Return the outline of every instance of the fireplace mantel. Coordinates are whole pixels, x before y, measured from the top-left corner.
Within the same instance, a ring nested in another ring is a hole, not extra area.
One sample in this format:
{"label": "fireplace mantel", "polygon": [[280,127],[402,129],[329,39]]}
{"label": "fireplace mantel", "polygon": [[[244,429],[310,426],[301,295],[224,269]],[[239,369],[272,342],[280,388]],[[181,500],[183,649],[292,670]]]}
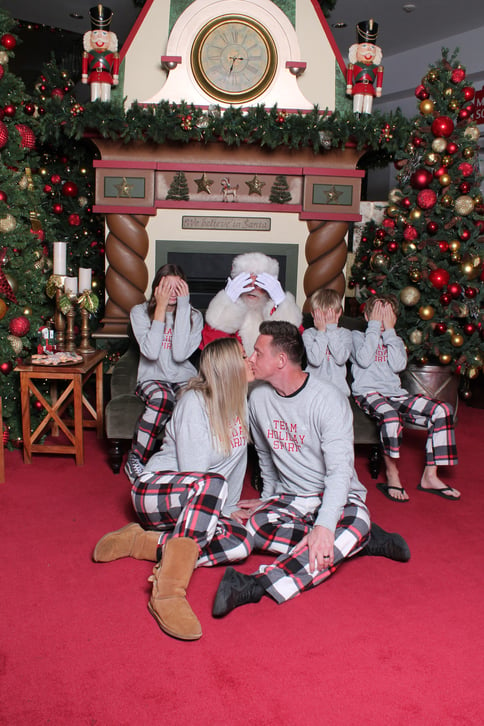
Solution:
{"label": "fireplace mantel", "polygon": [[[318,286],[335,287],[343,294],[345,285],[342,271],[346,260],[345,236],[349,222],[360,221],[359,207],[362,172],[355,167],[363,152],[351,146],[316,154],[308,148],[298,150],[283,148],[272,150],[249,144],[229,147],[223,143],[151,144],[135,143],[127,144],[101,139],[93,139],[101,154],[101,159],[94,162],[96,170],[96,203],[93,211],[105,214],[107,226],[106,313],[98,335],[103,337],[125,335],[131,307],[144,300],[149,275],[144,261],[149,248],[146,226],[150,218],[168,209],[182,209],[188,213],[230,209],[249,213],[293,213],[306,222],[311,233],[305,241],[308,266],[304,279],[304,291],[308,298]],[[275,190],[278,184],[288,190],[283,200],[278,198]]]}

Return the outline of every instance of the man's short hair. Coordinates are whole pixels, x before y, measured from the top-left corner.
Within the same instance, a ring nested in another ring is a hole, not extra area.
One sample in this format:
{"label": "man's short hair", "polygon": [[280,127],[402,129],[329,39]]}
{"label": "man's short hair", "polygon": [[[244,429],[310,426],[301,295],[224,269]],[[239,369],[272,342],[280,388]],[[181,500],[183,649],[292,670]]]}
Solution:
{"label": "man's short hair", "polygon": [[385,304],[390,304],[395,315],[398,315],[399,311],[399,303],[397,297],[393,294],[378,294],[374,295],[367,300],[364,307],[364,311],[368,317],[370,315],[377,301]]}
{"label": "man's short hair", "polygon": [[317,309],[326,310],[331,309],[337,312],[342,308],[342,299],[340,294],[336,290],[329,288],[320,288],[313,293],[310,298],[310,304],[313,311]]}
{"label": "man's short hair", "polygon": [[302,363],[305,352],[304,344],[301,333],[295,325],[286,321],[276,321],[268,320],[261,323],[259,329],[260,335],[272,336],[272,345],[279,350],[285,353],[291,362],[302,366]]}

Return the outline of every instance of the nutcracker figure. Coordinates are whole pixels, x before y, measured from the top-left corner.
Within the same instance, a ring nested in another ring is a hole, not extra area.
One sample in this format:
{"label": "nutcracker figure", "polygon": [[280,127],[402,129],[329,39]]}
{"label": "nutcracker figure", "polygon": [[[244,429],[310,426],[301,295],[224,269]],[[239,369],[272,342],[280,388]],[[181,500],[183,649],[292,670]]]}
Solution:
{"label": "nutcracker figure", "polygon": [[83,37],[84,50],[82,64],[82,83],[91,85],[91,101],[97,100],[110,101],[111,86],[119,83],[119,67],[118,42],[116,34],[108,30],[114,13],[107,7],[99,4],[90,8],[91,30],[86,32]]}
{"label": "nutcracker figure", "polygon": [[349,50],[349,62],[347,72],[347,86],[346,93],[353,96],[353,111],[358,114],[363,113],[370,114],[372,110],[373,96],[380,97],[382,92],[383,66],[381,66],[382,54],[381,48],[375,44],[378,32],[378,24],[371,18],[367,21],[362,21],[356,25],[358,42],[352,45]]}

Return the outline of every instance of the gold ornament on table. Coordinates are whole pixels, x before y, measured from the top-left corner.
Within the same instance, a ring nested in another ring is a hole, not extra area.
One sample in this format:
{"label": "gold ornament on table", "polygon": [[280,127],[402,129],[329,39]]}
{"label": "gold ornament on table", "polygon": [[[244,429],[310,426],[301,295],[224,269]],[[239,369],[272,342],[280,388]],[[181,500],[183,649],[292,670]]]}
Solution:
{"label": "gold ornament on table", "polygon": [[432,319],[435,313],[435,309],[430,305],[425,305],[420,307],[418,313],[420,318],[427,321]]}
{"label": "gold ornament on table", "polygon": [[474,202],[473,198],[467,195],[462,195],[455,200],[454,207],[456,211],[459,215],[464,216],[471,214],[474,209]]}
{"label": "gold ornament on table", "polygon": [[423,333],[422,331],[418,329],[414,329],[414,330],[410,332],[409,337],[410,342],[415,345],[419,345],[422,343],[423,339]]}
{"label": "gold ornament on table", "polygon": [[400,299],[403,304],[410,307],[416,305],[420,301],[421,295],[420,291],[416,287],[410,286],[405,286],[400,292]]}

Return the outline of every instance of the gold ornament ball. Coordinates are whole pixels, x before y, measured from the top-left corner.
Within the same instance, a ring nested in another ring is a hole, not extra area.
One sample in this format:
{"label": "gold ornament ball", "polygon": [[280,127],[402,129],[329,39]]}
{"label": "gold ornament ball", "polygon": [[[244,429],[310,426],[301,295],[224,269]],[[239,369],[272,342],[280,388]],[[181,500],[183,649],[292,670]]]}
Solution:
{"label": "gold ornament ball", "polygon": [[450,354],[446,353],[441,353],[439,356],[439,360],[443,365],[447,365],[451,363],[452,361],[452,357]]}
{"label": "gold ornament ball", "polygon": [[475,126],[468,126],[465,130],[463,135],[473,141],[477,141],[480,137],[480,133],[479,129]]}
{"label": "gold ornament ball", "polygon": [[454,160],[454,158],[450,155],[444,155],[442,158],[442,165],[446,167],[450,166],[453,164]]}
{"label": "gold ornament ball", "polygon": [[0,50],[0,63],[1,65],[5,65],[8,63],[9,57],[7,53],[7,52],[2,50],[1,52]]}
{"label": "gold ornament ball", "polygon": [[444,96],[448,97],[452,97],[454,92],[454,90],[453,89],[449,87],[444,90]]}
{"label": "gold ornament ball", "polygon": [[423,339],[423,332],[417,329],[414,329],[409,335],[409,339],[411,343],[415,345],[419,345],[422,343]]}
{"label": "gold ornament ball", "polygon": [[402,245],[402,251],[403,251],[405,255],[410,255],[415,253],[417,249],[415,243],[411,242],[403,242]]}
{"label": "gold ornament ball", "polygon": [[410,220],[415,221],[421,219],[421,218],[423,214],[422,210],[415,208],[410,212],[409,216]]}
{"label": "gold ornament ball", "polygon": [[448,104],[448,109],[451,111],[455,111],[459,108],[459,104],[456,99],[452,99]]}
{"label": "gold ornament ball", "polygon": [[439,77],[438,71],[434,69],[431,69],[427,74],[427,79],[432,83],[434,83]]}
{"label": "gold ornament ball", "polygon": [[399,211],[398,207],[392,204],[390,204],[386,209],[386,215],[389,217],[393,218],[399,215]]}
{"label": "gold ornament ball", "polygon": [[405,286],[400,292],[400,299],[403,304],[407,306],[414,306],[419,302],[421,295],[420,291],[416,287],[410,286]]}
{"label": "gold ornament ball", "polygon": [[0,321],[4,317],[8,309],[8,307],[6,303],[3,299],[4,298],[0,298]]}
{"label": "gold ornament ball", "polygon": [[5,277],[12,290],[14,294],[16,294],[18,290],[18,283],[16,279],[11,275],[10,274],[5,272]]}
{"label": "gold ornament ball", "polygon": [[463,195],[458,197],[455,201],[454,207],[456,212],[461,216],[465,216],[471,213],[474,209],[474,202],[473,198],[467,195]]}
{"label": "gold ornament ball", "polygon": [[430,305],[425,305],[420,307],[418,313],[420,318],[427,321],[432,319],[435,313],[435,309]]}
{"label": "gold ornament ball", "polygon": [[9,335],[8,334],[7,339],[15,355],[19,355],[22,350],[23,346],[22,340],[18,337],[14,335]]}
{"label": "gold ornament ball", "polygon": [[385,271],[388,267],[390,261],[388,256],[381,252],[377,252],[372,255],[370,259],[370,267],[375,271]]}
{"label": "gold ornament ball", "polygon": [[454,334],[451,338],[450,340],[451,344],[455,347],[461,347],[464,343],[464,338],[462,335],[458,334]]}
{"label": "gold ornament ball", "polygon": [[440,158],[439,154],[438,154],[434,152],[430,152],[424,156],[424,161],[428,166],[433,166],[440,162],[441,158]]}
{"label": "gold ornament ball", "polygon": [[479,205],[482,204],[483,200],[483,197],[481,193],[479,192],[473,197],[474,203],[475,205]]}
{"label": "gold ornament ball", "polygon": [[466,276],[468,280],[472,280],[479,276],[481,271],[481,261],[480,257],[471,255],[472,254],[467,254],[463,256],[461,264],[461,269],[462,273]]}
{"label": "gold ornament ball", "polygon": [[7,233],[14,231],[17,225],[16,219],[11,214],[7,214],[6,216],[0,219],[0,231]]}
{"label": "gold ornament ball", "polygon": [[456,252],[460,250],[460,248],[461,244],[459,240],[454,239],[449,242],[449,248],[451,251],[452,252]]}
{"label": "gold ornament ball", "polygon": [[39,169],[39,173],[42,177],[46,177],[49,173],[48,169],[44,167],[42,167]]}
{"label": "gold ornament ball", "polygon": [[418,359],[418,363],[421,365],[427,365],[428,363],[428,357],[426,356],[422,356]]}
{"label": "gold ornament ball", "polygon": [[32,315],[32,308],[26,306],[23,311],[23,315],[28,317]]}
{"label": "gold ornament ball", "polygon": [[446,187],[450,185],[452,180],[449,174],[443,173],[439,178],[439,182],[442,187]]}
{"label": "gold ornament ball", "polygon": [[469,359],[473,367],[479,367],[483,365],[483,358],[480,352],[476,352]]}
{"label": "gold ornament ball", "polygon": [[422,277],[422,275],[421,271],[417,268],[411,268],[409,271],[409,276],[412,281],[412,282],[416,283],[420,281]]}
{"label": "gold ornament ball", "polygon": [[450,207],[453,205],[453,201],[454,201],[451,195],[449,194],[444,194],[441,199],[441,203],[443,206]]}
{"label": "gold ornament ball", "polygon": [[445,151],[447,144],[446,139],[445,139],[441,137],[438,137],[433,140],[432,145],[432,149],[439,154]]}
{"label": "gold ornament ball", "polygon": [[459,252],[452,252],[450,256],[450,259],[452,263],[457,264],[461,262],[461,256]]}
{"label": "gold ornament ball", "polygon": [[385,241],[378,238],[375,238],[373,242],[373,247],[375,248],[379,248],[383,247]]}
{"label": "gold ornament ball", "polygon": [[434,102],[429,99],[425,99],[419,104],[419,108],[420,112],[424,115],[429,115],[433,113],[434,109]]}
{"label": "gold ornament ball", "polygon": [[469,147],[465,147],[462,152],[463,156],[465,159],[469,159],[473,158],[475,152],[473,148]]}

